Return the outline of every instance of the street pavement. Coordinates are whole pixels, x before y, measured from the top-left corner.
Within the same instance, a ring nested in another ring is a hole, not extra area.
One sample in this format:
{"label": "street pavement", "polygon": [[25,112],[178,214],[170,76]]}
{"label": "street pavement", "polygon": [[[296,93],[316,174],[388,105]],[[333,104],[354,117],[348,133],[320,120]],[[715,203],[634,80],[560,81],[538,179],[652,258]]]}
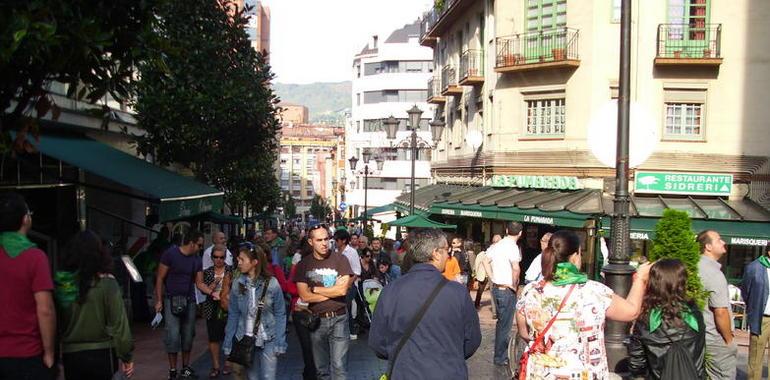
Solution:
{"label": "street pavement", "polygon": [[[163,348],[163,329],[153,330],[146,326],[134,324],[133,329],[136,344],[135,359],[136,367],[134,379],[141,380],[158,380],[166,378],[168,365]],[[492,317],[488,291],[482,300],[482,306],[479,313],[482,335],[482,343],[475,355],[468,360],[469,379],[503,379],[504,373],[498,372],[492,362],[493,353],[495,321]],[[349,379],[360,380],[376,380],[386,369],[386,362],[378,359],[368,347],[366,341],[367,335],[360,335],[357,340],[351,341],[348,356]],[[287,353],[279,357],[277,380],[301,380],[303,365],[300,348],[293,327],[289,325]],[[211,364],[211,359],[207,349],[207,339],[204,319],[197,322],[195,342],[192,355],[194,368],[200,379],[207,379]],[[736,330],[736,340],[739,346],[738,357],[738,380],[746,379],[748,344],[748,334],[744,331]],[[233,377],[220,375],[217,379],[228,380]]]}

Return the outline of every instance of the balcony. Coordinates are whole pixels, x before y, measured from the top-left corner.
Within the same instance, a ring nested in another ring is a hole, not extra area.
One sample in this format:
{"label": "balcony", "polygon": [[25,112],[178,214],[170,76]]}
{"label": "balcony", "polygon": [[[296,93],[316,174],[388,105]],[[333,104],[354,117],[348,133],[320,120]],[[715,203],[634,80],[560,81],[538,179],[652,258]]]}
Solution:
{"label": "balcony", "polygon": [[660,66],[690,65],[699,66],[718,66],[722,64],[721,49],[721,24],[706,24],[697,19],[692,24],[659,24],[657,35],[657,53],[654,63]]}
{"label": "balcony", "polygon": [[441,78],[441,82],[442,86],[441,95],[448,96],[461,96],[463,93],[463,88],[458,85],[457,71],[454,65],[448,64],[442,68]]}
{"label": "balcony", "polygon": [[461,55],[460,62],[460,76],[459,85],[464,86],[469,86],[480,85],[484,83],[484,52],[481,50],[467,50]]}
{"label": "balcony", "polygon": [[[420,44],[424,46],[434,47],[439,37],[451,28],[458,19],[463,16],[468,8],[474,4],[478,4],[477,0],[445,0],[438,2],[434,2],[434,7],[424,14],[421,24]],[[436,3],[440,4],[440,8],[436,7]]]}
{"label": "balcony", "polygon": [[439,15],[433,8],[429,11],[425,12],[421,21],[420,26],[420,45],[430,47],[435,47],[437,43],[438,38],[429,34],[429,32],[436,22],[439,16]]}
{"label": "balcony", "polygon": [[441,96],[441,85],[440,78],[434,77],[428,80],[427,89],[427,102],[433,104],[443,104],[446,102],[446,98],[443,96]]}
{"label": "balcony", "polygon": [[499,73],[554,69],[577,68],[580,63],[578,54],[579,30],[567,28],[559,28],[545,31],[532,32],[497,38],[497,50],[495,71]]}

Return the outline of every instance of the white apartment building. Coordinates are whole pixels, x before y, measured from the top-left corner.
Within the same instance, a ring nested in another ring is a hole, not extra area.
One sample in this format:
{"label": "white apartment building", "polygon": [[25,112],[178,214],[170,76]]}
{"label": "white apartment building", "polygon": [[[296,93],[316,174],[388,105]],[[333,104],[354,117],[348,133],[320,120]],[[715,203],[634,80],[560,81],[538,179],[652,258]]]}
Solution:
{"label": "white apartment building", "polygon": [[[355,56],[352,67],[352,112],[346,127],[346,202],[352,210],[351,216],[358,216],[364,207],[364,152],[370,152],[372,159],[368,165],[370,174],[368,181],[367,204],[369,208],[390,204],[396,197],[409,189],[411,174],[411,132],[407,127],[407,110],[415,105],[423,111],[417,141],[418,150],[415,169],[416,189],[429,184],[431,176],[430,171],[431,151],[434,145],[428,123],[434,116],[434,107],[428,104],[425,83],[433,74],[432,50],[419,44],[419,20],[394,31],[385,41],[379,41],[378,36],[373,36],[360,53]],[[396,139],[388,140],[381,121],[391,116],[399,119],[400,123]],[[351,173],[348,160],[352,155],[359,159],[355,173]],[[381,161],[381,168],[375,162],[375,157]]]}

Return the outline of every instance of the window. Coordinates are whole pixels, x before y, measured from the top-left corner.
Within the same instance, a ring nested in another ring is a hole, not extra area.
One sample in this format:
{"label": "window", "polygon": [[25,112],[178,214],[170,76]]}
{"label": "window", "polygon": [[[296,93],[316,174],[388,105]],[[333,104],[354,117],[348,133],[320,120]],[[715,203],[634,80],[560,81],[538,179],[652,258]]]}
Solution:
{"label": "window", "polygon": [[527,5],[527,31],[531,32],[536,31],[541,31],[559,28],[566,26],[567,8],[567,0],[528,0]]}
{"label": "window", "polygon": [[356,104],[360,106],[361,104],[361,95],[362,94],[358,93],[356,95]]}
{"label": "window", "polygon": [[565,134],[566,114],[565,98],[559,98],[555,99],[526,100],[527,110],[527,127],[526,134],[532,136],[548,136],[561,135]]}
{"label": "window", "polygon": [[664,138],[681,138],[690,139],[694,138],[698,139],[702,138],[704,107],[703,103],[665,103],[666,110],[665,133]]}
{"label": "window", "polygon": [[393,102],[408,102],[406,103],[424,102],[427,97],[427,90],[383,90],[381,91],[370,91],[364,92],[364,104],[386,103]]}

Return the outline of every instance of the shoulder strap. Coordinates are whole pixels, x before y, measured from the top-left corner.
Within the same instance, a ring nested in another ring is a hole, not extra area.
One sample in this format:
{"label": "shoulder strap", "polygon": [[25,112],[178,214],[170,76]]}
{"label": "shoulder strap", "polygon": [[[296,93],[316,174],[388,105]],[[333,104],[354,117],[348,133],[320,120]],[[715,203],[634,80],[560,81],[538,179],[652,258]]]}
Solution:
{"label": "shoulder strap", "polygon": [[568,299],[572,293],[576,285],[577,284],[572,284],[570,288],[565,296],[562,300],[560,305],[553,317],[549,321],[545,328],[541,332],[539,338],[544,338],[547,332],[553,324],[563,307],[565,306]]}
{"label": "shoulder strap", "polygon": [[387,373],[388,380],[390,378],[397,358],[401,350],[408,340],[427,311],[427,310],[443,287],[449,282],[442,277],[425,302],[413,318],[397,346],[392,359],[390,362]]}
{"label": "shoulder strap", "polygon": [[265,280],[259,301],[257,305],[257,314],[255,320],[253,332],[256,335],[258,331],[258,327],[261,319],[261,315],[264,304],[264,300],[269,286],[269,279]]}

